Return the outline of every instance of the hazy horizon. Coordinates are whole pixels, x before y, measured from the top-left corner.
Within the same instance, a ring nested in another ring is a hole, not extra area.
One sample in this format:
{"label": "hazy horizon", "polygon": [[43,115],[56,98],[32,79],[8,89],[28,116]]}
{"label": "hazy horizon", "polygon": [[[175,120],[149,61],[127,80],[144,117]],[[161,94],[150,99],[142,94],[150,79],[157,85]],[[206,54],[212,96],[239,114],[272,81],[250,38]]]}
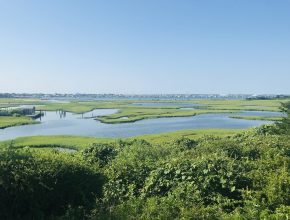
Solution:
{"label": "hazy horizon", "polygon": [[47,93],[37,92],[0,92],[0,94],[10,94],[23,95],[49,95],[53,96],[60,95],[87,95],[106,96],[106,97],[113,96],[149,96],[147,97],[154,96],[185,96],[183,97],[190,96],[218,96],[222,97],[237,96],[254,96],[252,97],[259,96],[290,96],[290,94],[284,93],[226,93],[175,93],[81,93],[77,92],[71,93],[51,92]]}
{"label": "hazy horizon", "polygon": [[290,1],[285,0],[277,1],[258,0],[232,1],[228,0],[212,1],[167,1],[163,0],[135,1],[131,0],[121,1],[37,1],[33,0],[25,1],[0,1],[0,93],[88,93],[101,94],[105,93],[124,94],[290,94]]}

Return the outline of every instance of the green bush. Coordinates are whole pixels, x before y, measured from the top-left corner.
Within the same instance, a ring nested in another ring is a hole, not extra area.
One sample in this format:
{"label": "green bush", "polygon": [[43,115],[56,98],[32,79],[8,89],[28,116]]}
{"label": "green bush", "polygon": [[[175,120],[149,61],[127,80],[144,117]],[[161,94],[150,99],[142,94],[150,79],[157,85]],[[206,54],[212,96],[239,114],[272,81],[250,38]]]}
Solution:
{"label": "green bush", "polygon": [[62,153],[52,153],[47,152],[43,153],[36,152],[29,150],[1,150],[0,163],[0,219],[41,219],[50,216],[59,216],[64,214],[68,207],[74,208],[82,206],[87,209],[92,207],[95,202],[95,197],[100,197],[103,183],[103,176],[96,170],[83,163],[80,159],[70,155]]}
{"label": "green bush", "polygon": [[117,152],[116,147],[112,144],[101,144],[95,143],[93,144],[84,150],[83,150],[82,154],[85,160],[91,163],[97,163],[102,167],[109,163],[117,154]]}

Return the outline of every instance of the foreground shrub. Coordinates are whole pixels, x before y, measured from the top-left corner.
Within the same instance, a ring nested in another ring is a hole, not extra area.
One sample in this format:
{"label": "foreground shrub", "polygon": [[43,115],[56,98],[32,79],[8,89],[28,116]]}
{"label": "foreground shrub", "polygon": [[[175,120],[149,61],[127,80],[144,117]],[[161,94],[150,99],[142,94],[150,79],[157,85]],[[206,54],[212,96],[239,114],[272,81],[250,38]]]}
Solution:
{"label": "foreground shrub", "polygon": [[95,143],[93,144],[84,150],[83,149],[82,155],[86,161],[87,161],[94,164],[95,163],[96,163],[102,167],[106,165],[117,155],[117,151],[116,147],[112,144],[101,144]]}
{"label": "foreground shrub", "polygon": [[59,216],[64,214],[69,206],[72,209],[82,206],[88,209],[94,204],[95,198],[101,195],[103,180],[102,176],[95,170],[87,165],[78,158],[64,153],[49,152],[41,153],[28,150],[1,150],[0,167],[0,219],[42,219],[51,216]]}

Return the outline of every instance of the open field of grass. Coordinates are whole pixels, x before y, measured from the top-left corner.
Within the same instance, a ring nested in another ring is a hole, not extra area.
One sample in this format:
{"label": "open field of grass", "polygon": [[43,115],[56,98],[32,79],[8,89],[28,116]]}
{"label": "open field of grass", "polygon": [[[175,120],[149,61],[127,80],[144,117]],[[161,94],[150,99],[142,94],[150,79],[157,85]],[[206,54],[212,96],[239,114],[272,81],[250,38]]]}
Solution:
{"label": "open field of grass", "polygon": [[1,129],[9,127],[23,125],[39,123],[32,119],[33,118],[23,116],[19,117],[7,116],[0,116],[0,129]]}
{"label": "open field of grass", "polygon": [[182,130],[173,132],[157,134],[153,134],[138,136],[132,138],[143,139],[151,143],[158,144],[166,142],[170,142],[173,140],[184,137],[191,139],[197,139],[202,137],[206,135],[212,135],[216,136],[221,137],[231,136],[241,132],[246,131],[243,129],[191,129],[187,130]]}
{"label": "open field of grass", "polygon": [[4,107],[12,107],[22,105],[44,105],[49,103],[43,100],[37,99],[24,99],[8,98],[0,98],[0,108]]}
{"label": "open field of grass", "polygon": [[106,143],[115,142],[119,140],[125,140],[142,139],[147,141],[151,143],[158,144],[171,141],[179,138],[184,137],[192,139],[196,139],[201,137],[205,135],[213,135],[222,137],[226,136],[230,136],[239,133],[245,130],[239,129],[192,129],[190,130],[183,130],[174,132],[157,134],[145,135],[138,136],[127,138],[97,138],[93,137],[71,136],[65,136],[61,135],[57,136],[43,136],[23,137],[12,140],[0,142],[0,146],[7,146],[12,145],[15,147],[24,147],[28,146],[34,148],[32,147],[43,148],[50,148],[59,147],[80,150],[85,148],[94,143]]}
{"label": "open field of grass", "polygon": [[218,113],[234,113],[239,111],[237,110],[211,110],[203,109],[189,110],[167,109],[126,109],[128,108],[120,110],[118,113],[102,116],[96,119],[104,123],[123,123],[139,121],[139,120],[156,118],[165,117],[180,117],[193,116],[201,114]]}
{"label": "open field of grass", "polygon": [[230,116],[230,118],[238,119],[251,120],[257,120],[272,121],[278,121],[282,120],[282,117],[276,116],[248,116],[237,115],[233,116]]}
{"label": "open field of grass", "polygon": [[47,104],[44,106],[37,107],[37,109],[42,110],[49,111],[62,110],[74,113],[82,113],[90,111],[94,109],[101,109],[116,108],[120,108],[124,106],[126,106],[127,102],[125,101],[71,101],[73,102],[65,103],[51,103]]}
{"label": "open field of grass", "polygon": [[287,102],[287,100],[282,100],[278,99],[276,100],[196,100],[195,103],[206,105],[208,109],[227,109],[238,110],[257,111],[280,111],[281,102]]}
{"label": "open field of grass", "polygon": [[34,147],[40,147],[47,148],[60,147],[74,149],[80,150],[88,146],[93,143],[103,143],[114,142],[115,140],[116,139],[104,138],[87,137],[77,136],[66,136],[61,135],[57,136],[43,136],[23,137],[12,140],[0,142],[0,146],[11,145],[15,147],[27,147],[25,146]]}

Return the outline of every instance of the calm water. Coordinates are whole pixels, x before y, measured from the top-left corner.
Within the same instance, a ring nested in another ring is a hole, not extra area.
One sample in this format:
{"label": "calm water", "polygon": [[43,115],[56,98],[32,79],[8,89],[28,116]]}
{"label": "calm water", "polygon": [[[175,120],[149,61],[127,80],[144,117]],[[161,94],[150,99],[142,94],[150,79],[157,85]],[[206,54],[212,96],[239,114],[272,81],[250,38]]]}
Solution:
{"label": "calm water", "polygon": [[[113,114],[119,110],[113,109],[98,109],[84,114],[74,114],[67,112],[45,112],[45,116],[41,118],[41,124],[12,127],[0,130],[0,140],[6,140],[24,136],[49,135],[74,135],[100,137],[127,137],[146,134],[153,134],[165,132],[169,132],[178,130],[187,129],[214,128],[248,128],[272,122],[266,121],[234,119],[227,117],[231,114],[209,114],[187,117],[176,117],[166,118],[150,119],[139,121],[133,123],[115,124],[105,124],[90,118],[100,115]],[[277,113],[273,112],[244,112],[238,114],[257,115],[255,114],[264,115],[274,114],[276,117]]]}

